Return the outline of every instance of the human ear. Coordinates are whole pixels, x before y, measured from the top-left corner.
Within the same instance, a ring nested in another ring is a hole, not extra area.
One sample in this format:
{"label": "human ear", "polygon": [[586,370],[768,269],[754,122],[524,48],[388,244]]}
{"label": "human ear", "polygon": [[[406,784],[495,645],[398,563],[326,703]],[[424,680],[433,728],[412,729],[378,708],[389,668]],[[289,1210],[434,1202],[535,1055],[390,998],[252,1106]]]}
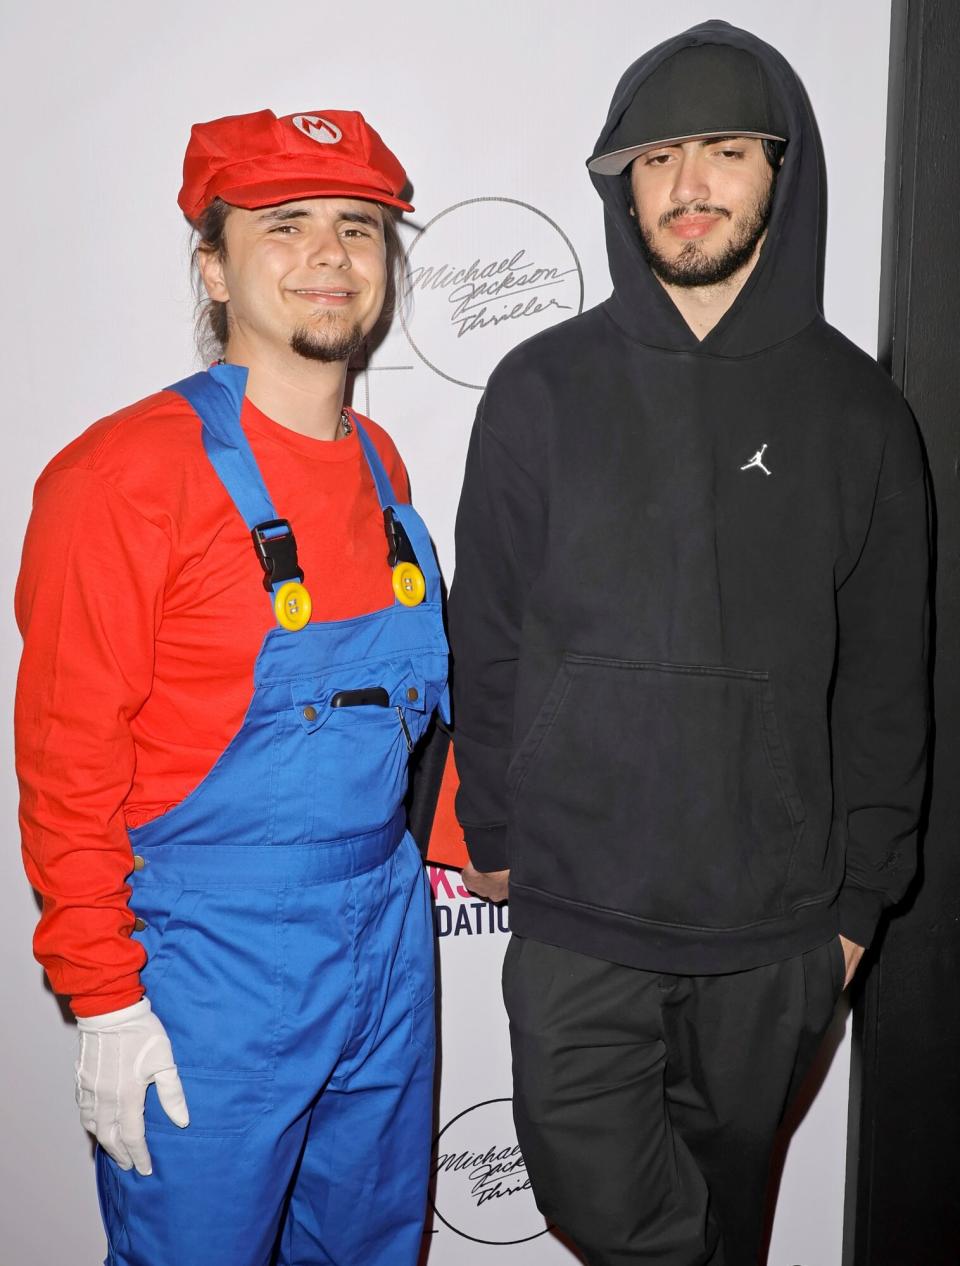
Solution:
{"label": "human ear", "polygon": [[202,246],[198,249],[197,263],[204,286],[208,296],[212,300],[218,302],[229,302],[229,295],[224,274],[224,259],[222,253],[212,248]]}

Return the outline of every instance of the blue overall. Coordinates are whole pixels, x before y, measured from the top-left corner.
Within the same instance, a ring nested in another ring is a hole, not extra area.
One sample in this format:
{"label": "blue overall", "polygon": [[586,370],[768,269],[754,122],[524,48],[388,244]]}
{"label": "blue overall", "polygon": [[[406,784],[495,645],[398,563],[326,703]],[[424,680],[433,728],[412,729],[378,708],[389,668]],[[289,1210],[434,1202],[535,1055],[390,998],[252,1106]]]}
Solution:
{"label": "blue overall", "polygon": [[[144,1109],[154,1173],[146,1178],[120,1168],[98,1148],[97,1178],[111,1266],[411,1266],[421,1250],[431,1130],[434,1045],[434,953],[428,889],[418,851],[404,824],[409,746],[423,733],[435,708],[447,712],[447,650],[441,615],[440,581],[426,528],[409,505],[399,504],[373,444],[354,418],[382,508],[393,507],[426,579],[426,599],[418,606],[395,605],[358,618],[269,631],[256,660],[253,696],[241,728],[200,785],[168,813],[129,833],[137,860],[131,906],[147,926],[138,934],[149,956],[142,977],[150,1002],[169,1033],[187,1099],[191,1123],[182,1131],[166,1118],[150,1085]],[[248,527],[277,518],[239,421],[247,371],[221,364],[174,386],[200,415],[206,452]],[[335,696],[378,688],[378,705],[332,706]]]}

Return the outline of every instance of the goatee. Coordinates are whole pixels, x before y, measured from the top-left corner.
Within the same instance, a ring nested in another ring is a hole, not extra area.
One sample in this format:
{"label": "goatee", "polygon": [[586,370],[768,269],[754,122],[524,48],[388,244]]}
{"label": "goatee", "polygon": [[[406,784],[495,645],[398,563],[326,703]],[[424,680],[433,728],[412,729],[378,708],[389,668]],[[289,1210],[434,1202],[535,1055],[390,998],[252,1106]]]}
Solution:
{"label": "goatee", "polygon": [[[643,253],[651,269],[664,284],[688,288],[716,285],[729,279],[750,261],[768,225],[772,209],[775,180],[763,199],[736,221],[733,236],[721,253],[713,257],[706,255],[698,241],[687,242],[675,258],[667,258],[656,249],[652,234],[638,224]],[[687,214],[719,214],[730,217],[730,213],[724,209],[703,204],[695,204],[661,216],[658,227],[665,228],[671,221]]]}
{"label": "goatee", "polygon": [[306,324],[299,327],[292,333],[289,344],[292,351],[307,359],[325,363],[348,361],[362,348],[364,341],[364,334],[358,323],[344,328],[337,323],[333,328],[315,327]]}

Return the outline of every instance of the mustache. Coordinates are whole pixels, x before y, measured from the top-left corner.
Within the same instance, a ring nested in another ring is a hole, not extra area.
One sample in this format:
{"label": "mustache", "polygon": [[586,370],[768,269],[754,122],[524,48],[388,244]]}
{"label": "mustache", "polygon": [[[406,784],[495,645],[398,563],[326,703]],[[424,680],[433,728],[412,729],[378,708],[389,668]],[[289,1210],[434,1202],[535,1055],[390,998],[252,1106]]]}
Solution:
{"label": "mustache", "polygon": [[674,221],[688,215],[717,215],[727,218],[731,218],[731,212],[727,209],[719,206],[703,203],[697,203],[677,207],[663,214],[658,221],[658,227],[665,228]]}

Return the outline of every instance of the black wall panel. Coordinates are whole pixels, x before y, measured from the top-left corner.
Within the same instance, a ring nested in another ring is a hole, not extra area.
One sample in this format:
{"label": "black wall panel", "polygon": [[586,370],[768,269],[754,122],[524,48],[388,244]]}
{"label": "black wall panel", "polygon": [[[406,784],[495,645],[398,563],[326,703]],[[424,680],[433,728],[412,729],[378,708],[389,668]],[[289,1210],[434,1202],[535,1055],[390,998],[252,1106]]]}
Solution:
{"label": "black wall panel", "polygon": [[[903,391],[919,423],[929,459],[934,503],[935,575],[934,746],[920,874],[907,902],[889,922],[855,991],[844,1266],[958,1266],[960,1262],[960,694],[960,2],[956,0],[893,0],[879,355]],[[856,162],[856,137],[850,136],[849,160]]]}

